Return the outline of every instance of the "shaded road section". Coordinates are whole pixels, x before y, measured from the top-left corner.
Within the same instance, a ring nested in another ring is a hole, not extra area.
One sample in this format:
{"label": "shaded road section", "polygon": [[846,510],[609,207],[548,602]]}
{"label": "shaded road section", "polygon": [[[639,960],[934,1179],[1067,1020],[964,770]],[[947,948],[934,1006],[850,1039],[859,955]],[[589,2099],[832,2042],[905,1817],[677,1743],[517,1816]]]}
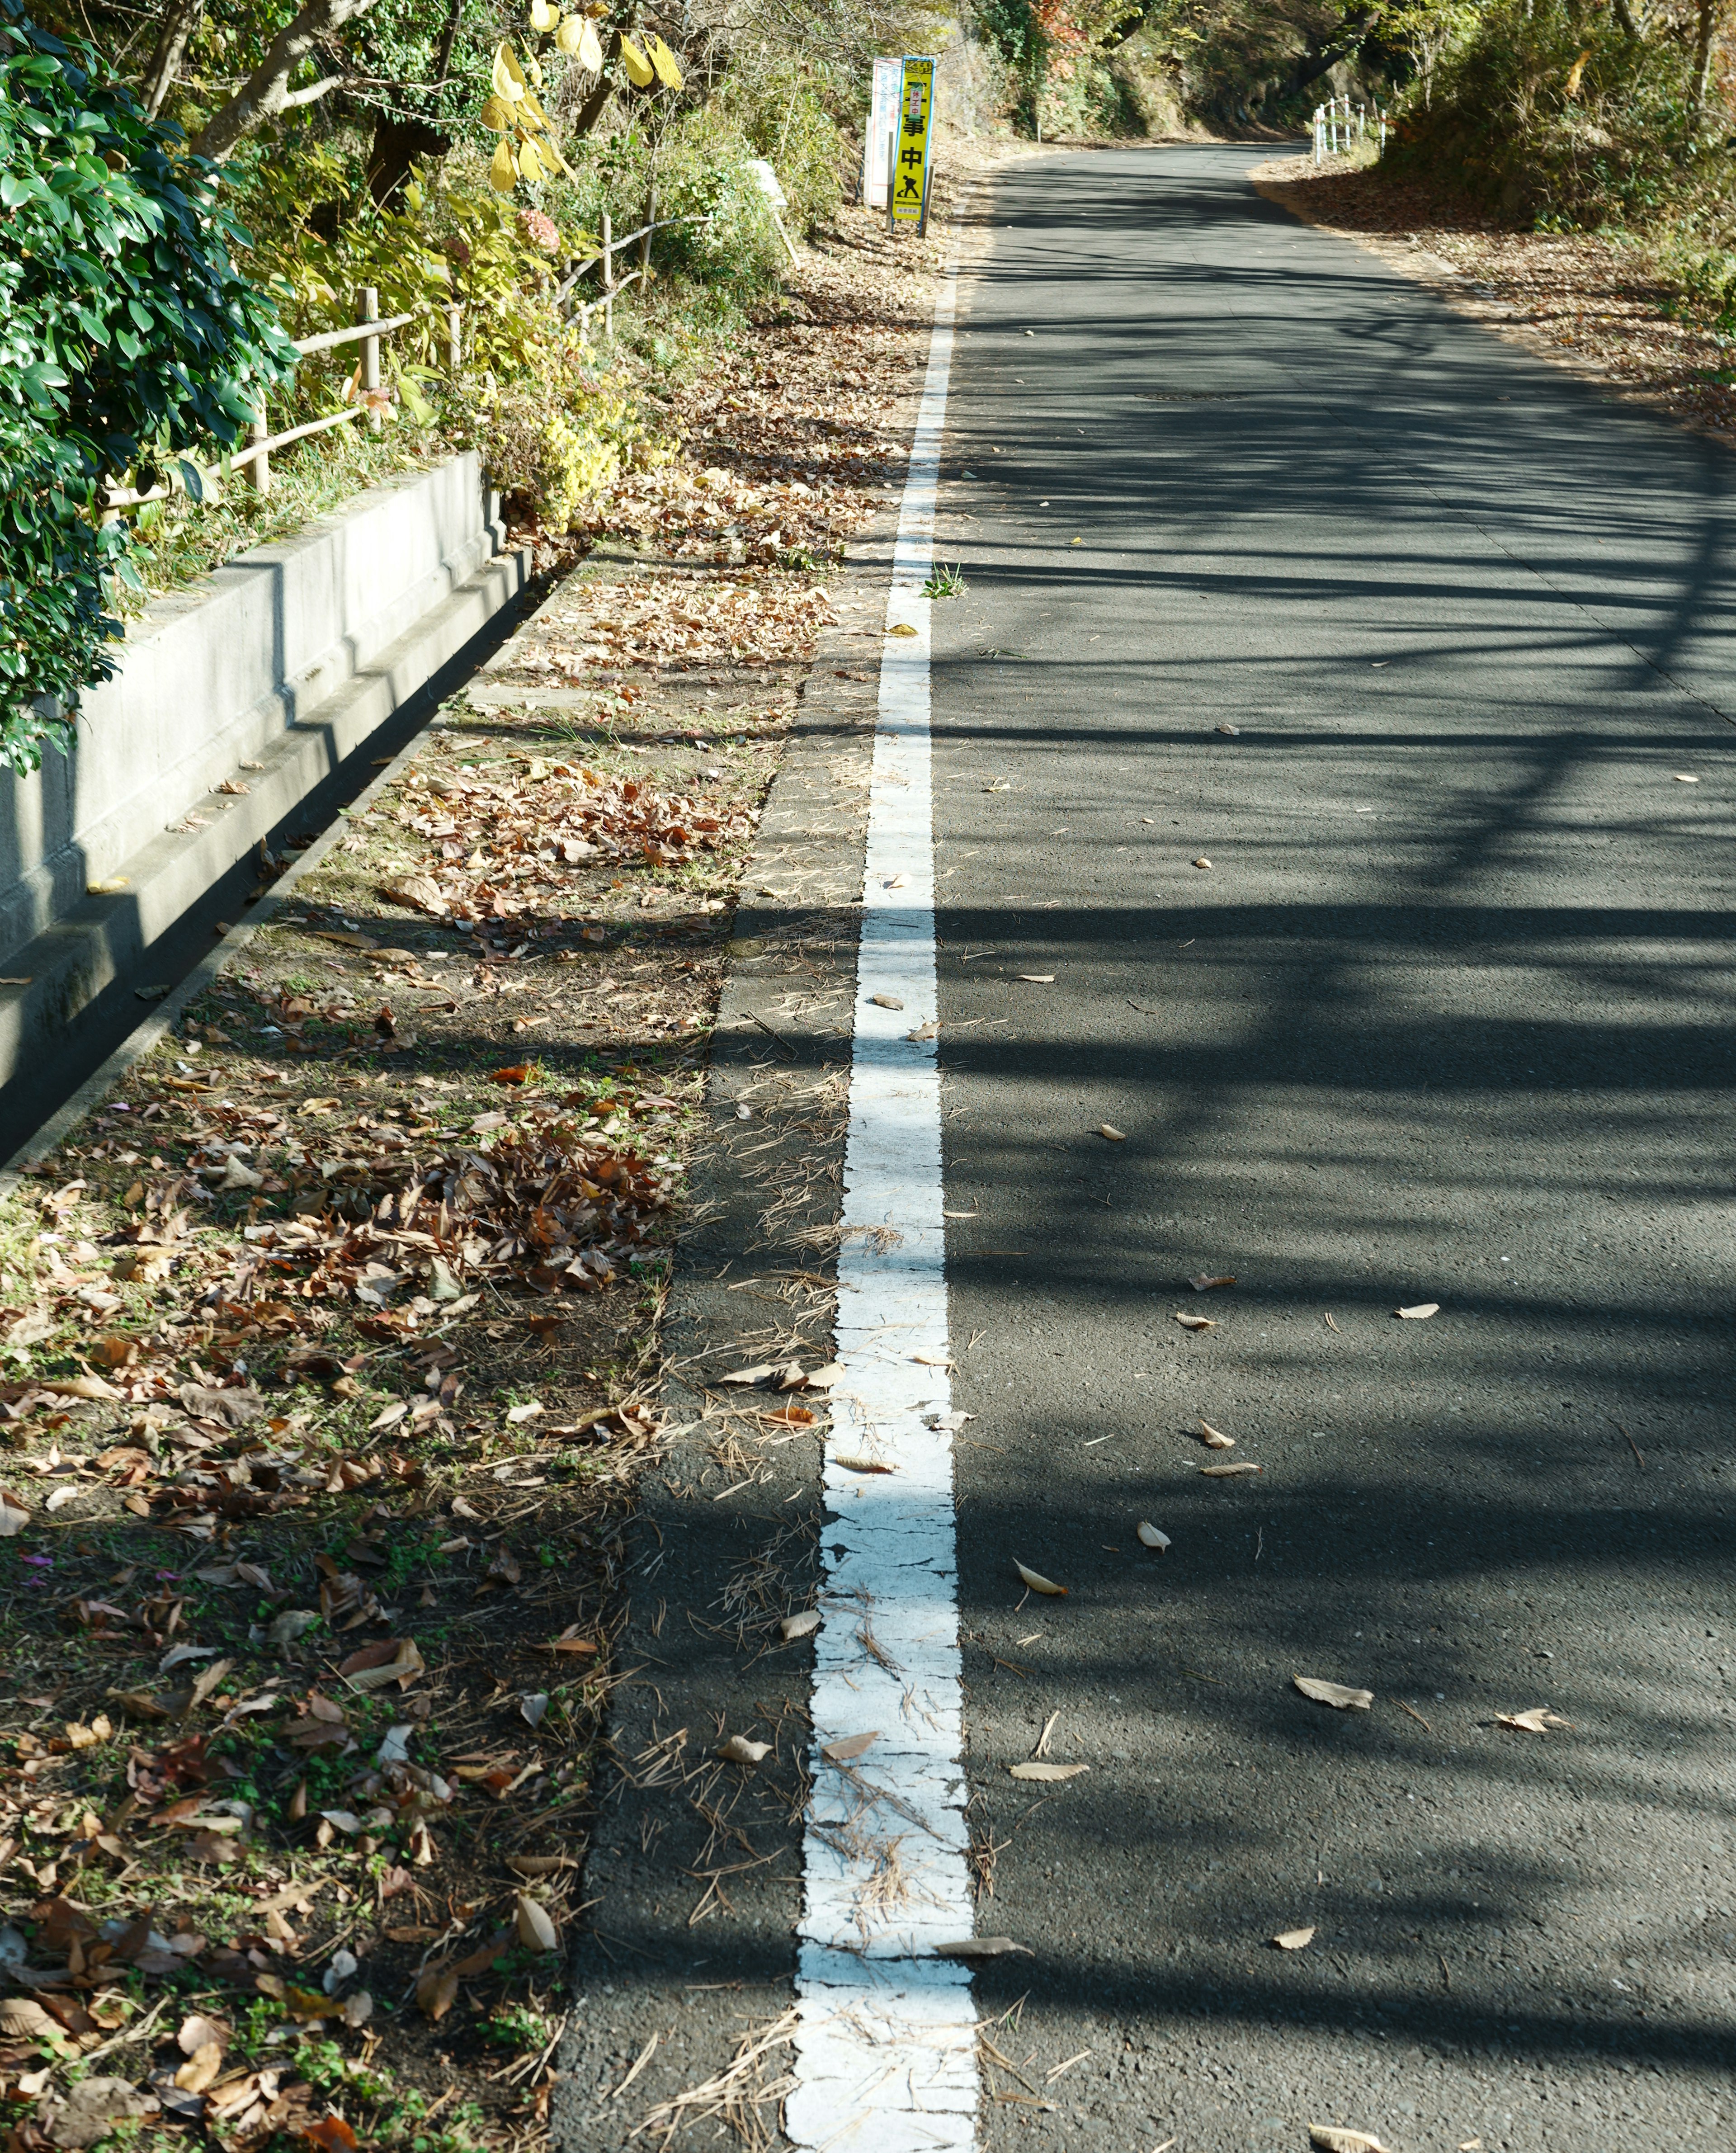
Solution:
{"label": "shaded road section", "polygon": [[[951,1333],[960,1372],[959,1533],[980,1927],[1033,1947],[978,1977],[985,2013],[1004,2009],[983,2142],[1202,2153],[1305,2143],[1311,2122],[1375,2132],[1396,2152],[1621,2153],[1736,2144],[1731,1796],[1732,812],[1736,461],[1506,345],[1352,245],[1296,224],[1252,190],[1245,149],[1192,147],[1057,157],[1000,182],[991,251],[961,295],[939,552],[965,564],[965,592],[934,607],[934,735]],[[1090,1770],[1048,1787],[1010,1779],[1056,1714],[1046,1755]],[[1336,1711],[1297,1693],[1298,1673],[1372,1691],[1372,1709]],[[1016,1560],[1067,1585],[1065,1600],[1021,1595]],[[1543,1705],[1570,1724],[1533,1734],[1495,1720]]]}

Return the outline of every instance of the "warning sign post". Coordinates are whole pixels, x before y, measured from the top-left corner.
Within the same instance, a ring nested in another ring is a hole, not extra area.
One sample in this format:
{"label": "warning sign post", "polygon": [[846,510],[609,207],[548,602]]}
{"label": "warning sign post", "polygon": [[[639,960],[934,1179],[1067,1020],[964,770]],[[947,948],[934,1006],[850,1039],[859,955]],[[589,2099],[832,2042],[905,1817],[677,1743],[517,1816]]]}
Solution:
{"label": "warning sign post", "polygon": [[907,57],[903,59],[895,133],[892,139],[891,181],[888,201],[888,230],[914,225],[919,237],[925,233],[932,160],[933,97],[936,64],[933,57]]}

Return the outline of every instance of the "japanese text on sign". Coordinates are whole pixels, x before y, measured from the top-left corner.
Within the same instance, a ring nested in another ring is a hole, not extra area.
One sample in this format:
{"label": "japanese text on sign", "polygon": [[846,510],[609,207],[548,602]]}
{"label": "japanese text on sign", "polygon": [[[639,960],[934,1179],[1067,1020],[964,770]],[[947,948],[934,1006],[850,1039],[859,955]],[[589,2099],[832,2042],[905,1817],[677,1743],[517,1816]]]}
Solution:
{"label": "japanese text on sign", "polygon": [[900,89],[899,128],[893,165],[891,214],[895,221],[921,222],[924,215],[932,135],[932,109],[935,61],[931,58],[907,58],[904,60]]}

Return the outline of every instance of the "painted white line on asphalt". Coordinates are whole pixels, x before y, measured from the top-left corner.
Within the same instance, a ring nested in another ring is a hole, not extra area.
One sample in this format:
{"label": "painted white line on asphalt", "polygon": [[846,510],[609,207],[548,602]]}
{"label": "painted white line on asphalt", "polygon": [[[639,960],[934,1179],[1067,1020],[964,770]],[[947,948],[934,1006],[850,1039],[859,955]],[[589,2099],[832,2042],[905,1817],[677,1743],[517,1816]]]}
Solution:
{"label": "painted white line on asphalt", "polygon": [[[936,1001],[929,718],[929,574],[957,290],[950,271],[943,277],[898,531],[882,662],[858,963],[836,1340],[845,1377],[836,1387],[826,1468],[825,1585],[812,1703],[814,1743],[797,1979],[801,2028],[786,2127],[796,2146],[821,2153],[963,2153],[976,2142],[976,2016],[968,1969],[933,1952],[971,1934],[950,1434],[934,1423],[949,1411]],[[853,1763],[827,1764],[824,1747],[872,1732],[877,1738]],[[883,1475],[852,1470],[839,1459],[868,1457],[895,1469]]]}

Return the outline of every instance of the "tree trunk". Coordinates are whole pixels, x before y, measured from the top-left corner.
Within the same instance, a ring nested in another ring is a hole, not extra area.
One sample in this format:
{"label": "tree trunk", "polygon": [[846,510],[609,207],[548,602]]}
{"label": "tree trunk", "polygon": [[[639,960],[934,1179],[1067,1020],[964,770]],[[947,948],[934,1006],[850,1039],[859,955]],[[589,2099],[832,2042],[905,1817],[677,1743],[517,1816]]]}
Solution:
{"label": "tree trunk", "polygon": [[1712,46],[1717,25],[1718,0],[1697,0],[1697,27],[1693,81],[1692,115],[1697,120],[1703,110],[1710,85]]}
{"label": "tree trunk", "polygon": [[220,161],[227,157],[246,134],[268,120],[336,89],[343,78],[335,75],[301,91],[289,90],[290,76],[316,48],[351,20],[366,12],[372,0],[305,0],[294,18],[272,40],[261,62],[235,95],[211,117],[191,145],[194,153]]}
{"label": "tree trunk", "polygon": [[177,78],[202,10],[202,0],[166,0],[156,42],[146,67],[140,90],[146,113],[155,119]]}

